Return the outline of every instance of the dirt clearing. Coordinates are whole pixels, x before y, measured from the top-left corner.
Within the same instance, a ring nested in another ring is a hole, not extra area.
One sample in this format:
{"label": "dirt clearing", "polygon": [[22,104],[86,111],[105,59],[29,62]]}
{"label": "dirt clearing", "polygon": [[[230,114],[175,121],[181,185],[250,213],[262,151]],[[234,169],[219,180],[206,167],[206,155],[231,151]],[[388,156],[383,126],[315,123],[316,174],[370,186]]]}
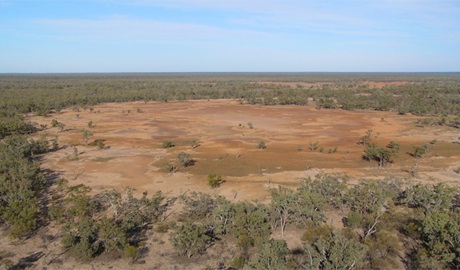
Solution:
{"label": "dirt clearing", "polygon": [[[214,100],[161,103],[143,103],[103,104],[84,111],[67,111],[47,117],[32,117],[32,121],[50,126],[52,118],[66,125],[64,131],[51,127],[41,133],[59,137],[59,144],[68,146],[60,150],[46,155],[43,160],[43,167],[55,171],[69,180],[71,184],[87,184],[96,191],[108,188],[118,188],[130,186],[141,192],[145,190],[151,192],[159,190],[175,195],[191,190],[221,194],[232,199],[265,199],[268,194],[267,189],[278,184],[296,186],[301,179],[321,172],[346,174],[358,177],[375,177],[398,176],[409,178],[416,172],[418,181],[430,181],[434,177],[438,180],[456,184],[460,177],[452,170],[460,165],[460,145],[456,143],[459,135],[458,130],[445,127],[415,127],[415,121],[418,117],[387,112],[367,111],[317,110],[314,105],[302,106],[269,106],[243,105],[231,100]],[[364,161],[362,157],[364,147],[357,143],[367,130],[372,130],[373,141],[383,146],[394,140],[401,145],[401,152],[386,169],[378,169],[376,163]],[[99,139],[105,140],[106,149],[84,145],[81,129],[90,129],[93,135],[89,138],[89,142]],[[435,139],[437,143],[431,144],[427,156],[417,159],[410,155],[414,148]],[[207,187],[207,175],[212,173],[222,175],[225,182],[218,190]],[[180,152],[187,152],[193,160],[194,165],[184,168],[178,163],[177,157]],[[164,141],[171,141],[175,146],[170,148],[161,147]],[[166,168],[171,165],[176,167],[176,172],[170,172]],[[257,149],[262,140],[266,145],[266,149]],[[75,146],[78,152],[76,156],[70,144]],[[91,128],[86,127],[90,121],[95,125]],[[316,142],[316,149],[311,149]]]}

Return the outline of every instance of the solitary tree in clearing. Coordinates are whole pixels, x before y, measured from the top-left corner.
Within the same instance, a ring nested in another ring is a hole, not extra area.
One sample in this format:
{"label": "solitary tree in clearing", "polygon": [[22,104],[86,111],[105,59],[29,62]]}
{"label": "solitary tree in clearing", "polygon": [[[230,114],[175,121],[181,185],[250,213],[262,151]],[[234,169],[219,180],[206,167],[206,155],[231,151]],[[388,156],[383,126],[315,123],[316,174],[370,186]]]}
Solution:
{"label": "solitary tree in clearing", "polygon": [[260,141],[262,142],[259,142],[258,147],[258,149],[266,149],[266,143],[264,141]]}
{"label": "solitary tree in clearing", "polygon": [[399,147],[391,148],[380,147],[376,144],[375,143],[371,143],[367,145],[367,147],[364,152],[363,158],[370,161],[373,160],[378,161],[379,165],[379,167],[385,167],[389,161],[391,163],[391,159],[395,156],[396,156],[399,150]]}
{"label": "solitary tree in clearing", "polygon": [[187,167],[193,164],[191,163],[193,162],[189,154],[184,152],[182,152],[177,156],[179,157],[177,157],[179,161],[184,167]]}
{"label": "solitary tree in clearing", "polygon": [[93,132],[87,129],[84,129],[80,132],[82,132],[83,140],[84,138],[85,145],[88,145],[89,136],[90,138],[93,134]]}
{"label": "solitary tree in clearing", "polygon": [[221,175],[215,174],[209,174],[208,177],[208,184],[213,188],[219,187],[223,182]]}

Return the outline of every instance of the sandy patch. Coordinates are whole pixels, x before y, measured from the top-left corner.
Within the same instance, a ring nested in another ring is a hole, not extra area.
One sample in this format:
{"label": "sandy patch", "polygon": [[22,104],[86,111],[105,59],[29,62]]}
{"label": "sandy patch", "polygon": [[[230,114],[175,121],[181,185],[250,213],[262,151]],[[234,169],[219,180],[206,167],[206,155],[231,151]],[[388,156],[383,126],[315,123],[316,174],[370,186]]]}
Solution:
{"label": "sandy patch", "polygon": [[[303,106],[271,106],[243,105],[231,100],[215,100],[160,103],[103,104],[86,111],[75,112],[68,110],[48,118],[32,117],[31,121],[49,125],[53,118],[66,125],[66,131],[60,132],[56,127],[42,131],[50,136],[58,136],[61,145],[75,145],[79,152],[78,159],[69,159],[74,148],[68,147],[45,156],[43,166],[58,173],[73,183],[84,183],[96,189],[131,186],[140,192],[144,190],[151,192],[161,190],[176,195],[189,190],[204,191],[224,195],[230,199],[267,199],[267,189],[279,184],[297,186],[300,179],[320,172],[343,173],[359,177],[377,177],[394,176],[411,177],[409,172],[415,165],[422,180],[434,177],[454,183],[457,175],[445,173],[460,165],[460,145],[452,143],[458,139],[458,130],[444,127],[419,128],[414,123],[418,117],[387,112],[369,111],[317,110],[313,105]],[[356,144],[368,129],[373,131],[374,141],[383,146],[393,140],[401,144],[401,152],[387,168],[379,169],[374,164],[362,160],[363,146]],[[103,139],[109,148],[101,150],[84,145],[81,131],[91,120],[95,126],[91,129],[94,134],[89,140]],[[428,156],[416,160],[409,154],[415,147],[437,138],[437,143],[431,147]],[[209,173],[221,174],[226,181],[220,189],[210,189],[206,182]],[[182,168],[177,161],[177,154],[187,151],[195,162],[193,166]],[[165,170],[167,163],[176,165],[179,169],[174,174]],[[160,146],[165,141],[172,141],[176,146],[165,150]],[[318,141],[318,150],[310,151],[310,144]],[[268,147],[261,151],[257,146],[263,140]],[[193,142],[200,145],[192,149]]]}

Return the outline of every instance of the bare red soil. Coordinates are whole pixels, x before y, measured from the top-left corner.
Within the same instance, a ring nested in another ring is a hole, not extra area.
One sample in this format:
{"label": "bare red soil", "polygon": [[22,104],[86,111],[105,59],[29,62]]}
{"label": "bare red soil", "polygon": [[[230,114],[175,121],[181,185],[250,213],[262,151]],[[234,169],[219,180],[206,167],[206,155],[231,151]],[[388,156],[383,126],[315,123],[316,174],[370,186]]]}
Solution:
{"label": "bare red soil", "polygon": [[[458,130],[445,127],[416,127],[414,123],[418,117],[387,112],[365,111],[317,110],[314,105],[302,106],[265,106],[243,105],[231,100],[213,100],[164,103],[135,103],[98,105],[91,110],[77,112],[68,110],[50,117],[29,117],[32,121],[49,126],[53,118],[66,125],[65,131],[50,127],[40,133],[58,137],[63,149],[44,155],[42,167],[53,171],[69,180],[71,185],[82,184],[90,186],[95,193],[110,188],[120,189],[125,186],[133,187],[140,193],[145,190],[151,193],[160,190],[174,196],[192,190],[224,195],[232,201],[257,199],[268,202],[268,189],[280,185],[295,187],[299,185],[301,179],[319,173],[341,173],[360,178],[381,178],[391,176],[413,178],[412,172],[418,172],[414,180],[426,182],[441,181],[457,185],[460,179],[453,169],[460,167],[460,148]],[[49,224],[25,242],[3,239],[3,250],[14,251],[11,260],[16,261],[30,257],[37,258],[33,265],[38,269],[203,269],[204,262],[213,265],[220,261],[229,261],[236,248],[225,241],[220,241],[203,255],[198,255],[188,259],[176,256],[168,240],[168,234],[155,232],[147,236],[145,247],[149,252],[142,260],[146,264],[132,265],[128,259],[117,259],[105,254],[89,262],[83,262],[62,250],[58,237],[51,237],[59,234],[58,229]],[[402,145],[400,153],[385,169],[379,169],[376,163],[364,161],[361,157],[365,148],[357,143],[367,130],[373,130],[374,142],[383,146],[394,140]],[[96,126],[90,129],[94,133],[89,142],[99,139],[105,139],[106,149],[85,145],[81,132],[90,120]],[[291,227],[284,236],[290,248],[299,247],[302,231]],[[416,159],[409,154],[414,148],[434,139],[438,141],[431,145],[427,156]],[[207,176],[211,173],[221,174],[225,182],[220,188],[212,189],[207,185]],[[177,163],[177,156],[182,151],[190,154],[195,164],[184,169]],[[328,224],[341,225],[341,215],[328,215]],[[170,172],[165,169],[165,163],[177,164],[177,172]],[[166,149],[161,147],[164,141],[172,141],[176,146]],[[310,143],[318,142],[318,150],[310,151]],[[262,141],[266,142],[267,149],[258,149],[258,144]],[[71,144],[77,147],[78,153],[76,158]],[[192,149],[194,140],[200,145]],[[337,153],[328,151],[337,147]],[[281,237],[275,232],[273,238]]]}
{"label": "bare red soil", "polygon": [[[66,131],[60,132],[55,127],[44,131],[52,136],[58,136],[61,145],[75,145],[80,153],[77,160],[71,160],[73,149],[69,147],[44,156],[44,166],[61,173],[73,183],[83,183],[97,190],[112,187],[132,186],[139,191],[169,191],[176,195],[187,190],[203,190],[241,199],[264,199],[267,194],[266,187],[276,184],[297,186],[299,179],[321,172],[342,173],[358,177],[410,176],[410,170],[417,169],[422,180],[427,180],[431,176],[440,177],[440,181],[455,182],[456,175],[450,168],[460,165],[460,145],[452,143],[458,138],[458,131],[446,127],[428,128],[416,127],[414,123],[418,117],[387,112],[367,111],[318,110],[313,106],[264,106],[242,105],[229,100],[146,103],[108,104],[96,106],[93,111],[66,111],[48,118],[35,117],[31,119],[41,124],[48,124],[54,118],[66,125]],[[357,143],[367,130],[372,130],[375,142],[383,146],[394,140],[401,144],[401,152],[386,169],[378,169],[376,164],[364,161],[361,157],[365,148]],[[89,140],[104,139],[109,149],[100,150],[96,147],[84,145],[81,131],[91,120],[96,126],[91,129],[94,134]],[[428,156],[417,160],[408,153],[418,146],[437,138],[437,143],[431,146]],[[213,173],[222,175],[226,182],[221,188],[212,190],[207,185],[207,175]],[[187,151],[196,163],[184,169],[177,161],[177,154]],[[174,173],[166,171],[166,163],[175,164],[179,170]],[[172,141],[176,146],[165,150],[161,147],[163,141]],[[310,143],[318,142],[318,150],[310,151]],[[258,149],[258,145],[263,140],[267,146],[265,150]],[[200,145],[192,150],[193,140]],[[336,148],[338,152],[328,153]]]}

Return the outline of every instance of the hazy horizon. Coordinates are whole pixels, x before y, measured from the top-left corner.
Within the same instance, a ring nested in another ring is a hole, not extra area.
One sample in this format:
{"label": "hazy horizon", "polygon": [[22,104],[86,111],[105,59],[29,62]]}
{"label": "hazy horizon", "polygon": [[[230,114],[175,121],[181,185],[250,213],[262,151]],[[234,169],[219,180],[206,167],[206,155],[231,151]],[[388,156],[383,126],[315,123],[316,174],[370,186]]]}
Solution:
{"label": "hazy horizon", "polygon": [[231,71],[229,72],[225,71],[207,72],[209,71],[173,72],[164,72],[158,71],[160,72],[18,72],[14,73],[4,72],[0,72],[0,75],[6,76],[9,75],[99,75],[159,75],[181,75],[179,74],[188,75],[344,75],[348,74],[353,75],[367,75],[365,74],[374,75],[427,75],[431,74],[436,75],[460,75],[460,71],[447,71],[443,72],[431,71],[413,72],[409,71],[397,72],[388,71],[378,72],[354,71],[338,72],[333,71],[329,72],[317,71],[290,71],[286,72],[282,71],[279,72],[275,71],[264,72],[266,71]]}

